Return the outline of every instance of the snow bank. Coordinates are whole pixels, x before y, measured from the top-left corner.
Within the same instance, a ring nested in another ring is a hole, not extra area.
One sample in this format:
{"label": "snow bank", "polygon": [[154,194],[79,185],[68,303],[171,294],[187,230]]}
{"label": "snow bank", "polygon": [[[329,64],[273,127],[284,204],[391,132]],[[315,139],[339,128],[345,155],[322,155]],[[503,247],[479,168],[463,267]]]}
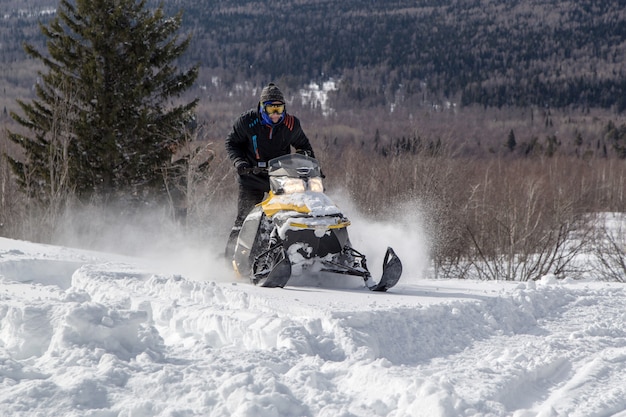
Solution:
{"label": "snow bank", "polygon": [[549,278],[528,284],[420,280],[418,284],[401,285],[388,294],[376,294],[352,287],[330,289],[302,284],[281,289],[265,289],[219,276],[198,280],[160,271],[148,262],[0,239],[0,414],[16,416],[96,416],[100,417],[207,416],[559,416],[626,415],[626,289],[618,284],[561,282]]}

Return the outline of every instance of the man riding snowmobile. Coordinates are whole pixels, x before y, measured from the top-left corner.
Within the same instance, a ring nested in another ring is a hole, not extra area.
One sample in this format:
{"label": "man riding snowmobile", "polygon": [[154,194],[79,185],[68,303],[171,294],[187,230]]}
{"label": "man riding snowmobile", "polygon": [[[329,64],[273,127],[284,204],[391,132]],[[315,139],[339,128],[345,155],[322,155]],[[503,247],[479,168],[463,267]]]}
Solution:
{"label": "man riding snowmobile", "polygon": [[[369,289],[377,291],[385,291],[397,282],[402,270],[401,263],[390,247],[385,257],[383,277],[377,284],[372,281],[363,255],[351,247],[346,228],[350,224],[323,192],[320,166],[314,158],[313,150],[296,117],[286,113],[284,96],[277,86],[271,83],[262,90],[258,107],[243,114],[235,121],[233,129],[226,139],[226,151],[238,171],[239,196],[236,220],[230,234],[225,252],[227,262],[232,262],[238,272],[249,277],[256,284],[273,287],[283,287],[291,275],[293,266],[300,268],[316,265],[320,271],[361,276]],[[291,155],[291,147],[296,148],[296,155]],[[256,207],[267,194],[268,198]],[[285,187],[289,183],[296,187]]]}
{"label": "man riding snowmobile", "polygon": [[234,123],[232,130],[226,138],[226,150],[230,159],[237,169],[239,186],[237,214],[225,251],[225,258],[229,264],[232,260],[236,241],[243,222],[246,216],[255,205],[263,200],[265,194],[270,191],[269,178],[266,171],[261,170],[251,170],[251,168],[267,168],[267,162],[274,158],[291,153],[291,147],[301,153],[314,157],[314,152],[308,139],[301,127],[299,119],[286,112],[285,100],[283,94],[275,84],[269,83],[261,92],[259,104],[254,108],[242,114]]}

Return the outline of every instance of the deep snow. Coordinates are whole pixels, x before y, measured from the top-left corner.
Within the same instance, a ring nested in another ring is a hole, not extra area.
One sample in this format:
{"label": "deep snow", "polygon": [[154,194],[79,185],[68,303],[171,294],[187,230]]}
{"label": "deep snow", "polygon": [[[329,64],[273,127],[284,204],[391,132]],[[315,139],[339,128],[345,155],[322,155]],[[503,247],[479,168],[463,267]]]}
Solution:
{"label": "deep snow", "polygon": [[207,259],[198,274],[162,256],[158,259],[121,256],[0,238],[0,416],[95,416],[99,417],[278,416],[517,416],[626,416],[626,286],[612,283],[560,281],[548,276],[537,282],[523,283],[420,279],[407,252],[399,253],[409,266],[400,284],[388,293],[372,293],[355,284],[334,288],[296,281],[284,289],[264,289],[233,279],[220,264]]}

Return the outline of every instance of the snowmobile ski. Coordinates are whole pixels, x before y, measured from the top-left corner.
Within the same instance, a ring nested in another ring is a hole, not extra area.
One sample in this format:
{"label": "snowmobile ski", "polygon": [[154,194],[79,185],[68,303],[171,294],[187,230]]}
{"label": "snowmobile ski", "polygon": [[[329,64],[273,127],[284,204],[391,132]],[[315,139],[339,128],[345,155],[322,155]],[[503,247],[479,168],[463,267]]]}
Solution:
{"label": "snowmobile ski", "polygon": [[385,256],[383,264],[383,274],[380,281],[376,284],[370,286],[366,284],[371,291],[384,292],[396,285],[399,280],[402,273],[402,263],[391,247],[388,247]]}
{"label": "snowmobile ski", "polygon": [[267,277],[261,285],[262,287],[266,287],[273,288],[278,287],[283,288],[287,283],[291,276],[291,263],[287,257],[283,257],[283,259],[276,263],[273,268],[270,272]]}
{"label": "snowmobile ski", "polygon": [[253,275],[252,282],[256,285],[272,288],[278,287],[283,288],[291,277],[291,264],[287,255],[281,245],[276,245],[265,252],[257,256],[253,265]]}

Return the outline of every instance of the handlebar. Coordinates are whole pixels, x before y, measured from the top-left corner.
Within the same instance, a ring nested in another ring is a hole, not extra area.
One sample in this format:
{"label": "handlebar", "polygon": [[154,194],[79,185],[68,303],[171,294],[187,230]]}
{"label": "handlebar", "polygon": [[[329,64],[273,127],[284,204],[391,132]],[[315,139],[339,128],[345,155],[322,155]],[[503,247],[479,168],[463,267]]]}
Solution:
{"label": "handlebar", "polygon": [[256,175],[262,173],[268,173],[268,168],[256,167],[249,167],[242,170],[241,175],[247,175],[252,174]]}

